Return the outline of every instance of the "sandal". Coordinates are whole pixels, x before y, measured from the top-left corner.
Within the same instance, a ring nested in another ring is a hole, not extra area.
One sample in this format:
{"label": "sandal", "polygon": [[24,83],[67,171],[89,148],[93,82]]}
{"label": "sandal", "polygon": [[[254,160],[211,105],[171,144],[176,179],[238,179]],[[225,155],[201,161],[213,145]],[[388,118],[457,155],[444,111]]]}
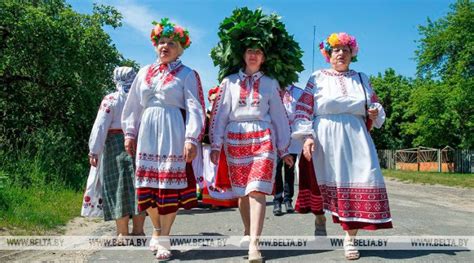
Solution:
{"label": "sandal", "polygon": [[157,250],[156,255],[156,259],[160,261],[166,261],[171,259],[172,254],[170,250],[170,248],[171,246],[169,237],[163,238],[165,237],[161,237],[159,238],[158,239],[158,243],[156,246]]}
{"label": "sandal", "polygon": [[[155,236],[152,236],[150,241],[149,244],[149,249],[153,252],[157,251],[157,247],[159,244],[159,236],[153,237]],[[154,227],[154,231],[159,232],[161,231],[161,228],[158,228]]]}
{"label": "sandal", "polygon": [[248,258],[248,262],[251,263],[261,263],[263,262],[263,258],[260,251],[259,250],[255,250],[251,251],[249,250]]}
{"label": "sandal", "polygon": [[258,249],[259,239],[256,239],[252,250],[250,248],[248,254],[248,259],[249,263],[259,263],[263,262],[263,258],[260,251]]}
{"label": "sandal", "polygon": [[244,235],[242,239],[240,240],[239,245],[242,248],[248,248],[250,243],[250,236],[248,235]]}
{"label": "sandal", "polygon": [[356,260],[360,258],[360,253],[357,248],[354,244],[354,240],[353,238],[349,239],[345,238],[344,241],[344,254],[347,260]]}

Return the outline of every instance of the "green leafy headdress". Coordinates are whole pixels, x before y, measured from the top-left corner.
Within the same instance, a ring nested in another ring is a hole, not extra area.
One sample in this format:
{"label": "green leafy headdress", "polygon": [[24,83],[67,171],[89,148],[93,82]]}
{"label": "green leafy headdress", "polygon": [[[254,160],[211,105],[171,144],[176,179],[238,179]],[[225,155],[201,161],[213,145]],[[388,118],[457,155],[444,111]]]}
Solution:
{"label": "green leafy headdress", "polygon": [[253,11],[245,7],[235,9],[230,17],[225,18],[220,24],[218,35],[221,41],[211,51],[211,56],[215,65],[220,67],[218,78],[220,82],[224,77],[237,72],[244,66],[243,56],[246,48],[260,48],[265,54],[265,61],[261,68],[265,74],[277,80],[280,84],[281,88],[298,81],[298,73],[304,69],[301,59],[303,53],[298,44],[286,30],[284,25],[276,14],[264,15],[261,9]]}

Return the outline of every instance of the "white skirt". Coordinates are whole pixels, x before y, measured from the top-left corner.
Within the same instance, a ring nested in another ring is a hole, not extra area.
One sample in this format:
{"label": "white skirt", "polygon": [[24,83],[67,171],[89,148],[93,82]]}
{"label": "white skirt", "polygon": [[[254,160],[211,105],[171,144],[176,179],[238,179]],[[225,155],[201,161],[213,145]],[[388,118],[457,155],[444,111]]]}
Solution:
{"label": "white skirt", "polygon": [[187,187],[186,170],[186,164],[183,153],[185,138],[185,126],[183,116],[179,108],[167,106],[153,106],[144,109],[141,121],[138,137],[136,163],[136,188],[147,187],[165,189],[183,189]]}

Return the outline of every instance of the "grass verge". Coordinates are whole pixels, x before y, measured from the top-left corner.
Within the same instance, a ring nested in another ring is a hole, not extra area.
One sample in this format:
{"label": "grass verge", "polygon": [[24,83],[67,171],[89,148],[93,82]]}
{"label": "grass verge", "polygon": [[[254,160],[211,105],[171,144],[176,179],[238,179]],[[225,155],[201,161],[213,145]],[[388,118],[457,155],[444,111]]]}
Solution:
{"label": "grass verge", "polygon": [[59,186],[54,187],[50,186],[46,186],[23,188],[13,185],[5,185],[0,191],[0,229],[6,230],[7,234],[16,235],[40,235],[56,233],[60,233],[64,230],[59,226],[65,226],[69,220],[79,215],[82,203],[82,193]]}
{"label": "grass verge", "polygon": [[447,173],[427,172],[418,172],[408,171],[392,170],[384,169],[382,172],[385,177],[394,178],[402,181],[414,183],[430,184],[431,185],[437,184],[441,185],[459,187],[474,188],[474,174]]}

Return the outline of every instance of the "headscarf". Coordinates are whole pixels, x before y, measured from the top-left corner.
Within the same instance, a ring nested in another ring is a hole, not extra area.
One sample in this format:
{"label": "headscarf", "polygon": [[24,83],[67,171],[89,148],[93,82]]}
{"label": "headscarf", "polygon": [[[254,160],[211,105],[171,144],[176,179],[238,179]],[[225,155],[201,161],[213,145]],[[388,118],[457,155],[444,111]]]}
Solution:
{"label": "headscarf", "polygon": [[119,92],[128,93],[129,90],[135,78],[136,74],[135,70],[133,68],[129,67],[117,67],[114,69],[113,78],[116,85],[116,88]]}

